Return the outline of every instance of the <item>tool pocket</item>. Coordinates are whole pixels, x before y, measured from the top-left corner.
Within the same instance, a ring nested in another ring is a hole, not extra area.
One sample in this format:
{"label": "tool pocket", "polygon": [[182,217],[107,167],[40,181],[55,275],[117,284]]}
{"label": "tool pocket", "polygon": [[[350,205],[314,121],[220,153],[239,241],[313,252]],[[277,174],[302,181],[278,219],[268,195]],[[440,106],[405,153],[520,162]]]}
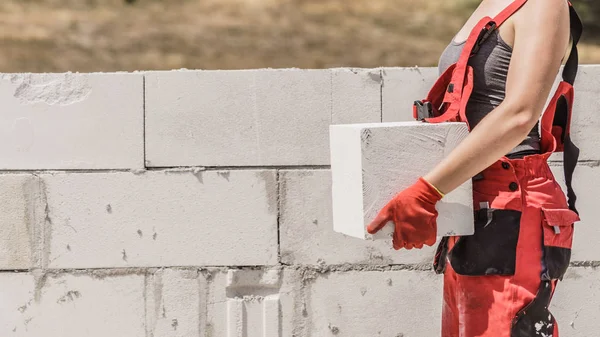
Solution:
{"label": "tool pocket", "polygon": [[579,217],[576,213],[569,209],[552,209],[542,208],[543,246],[543,261],[542,280],[551,280],[562,279],[569,265],[571,257],[571,250],[574,231],[574,223],[580,221]]}
{"label": "tool pocket", "polygon": [[497,275],[503,275],[507,276],[514,275],[516,262],[516,249],[518,241],[520,227],[521,211],[483,208],[476,212],[475,231],[474,235],[460,237],[449,252],[449,259],[452,267],[458,274],[470,276]]}

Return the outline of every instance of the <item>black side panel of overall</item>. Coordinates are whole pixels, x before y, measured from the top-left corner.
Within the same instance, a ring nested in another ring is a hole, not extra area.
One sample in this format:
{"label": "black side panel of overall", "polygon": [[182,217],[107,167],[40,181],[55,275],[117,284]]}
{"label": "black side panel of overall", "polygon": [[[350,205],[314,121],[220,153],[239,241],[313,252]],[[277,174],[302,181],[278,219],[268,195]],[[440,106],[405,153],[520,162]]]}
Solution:
{"label": "black side panel of overall", "polygon": [[448,237],[443,237],[438,245],[435,256],[433,266],[434,271],[438,274],[444,274],[446,266],[446,261],[448,249]]}
{"label": "black side panel of overall", "polygon": [[542,280],[561,280],[566,272],[570,264],[571,256],[571,249],[563,248],[561,247],[545,246],[543,247],[544,257],[544,263],[542,275]]}
{"label": "black side panel of overall", "polygon": [[519,312],[517,314],[512,323],[511,332],[511,337],[527,337],[538,336],[553,337],[553,334],[555,326],[555,319],[548,309],[552,295],[552,289],[550,281],[546,281],[541,283],[538,293],[533,301]]}
{"label": "black side panel of overall", "polygon": [[512,210],[489,209],[481,209],[476,216],[474,235],[460,237],[449,253],[451,265],[457,274],[469,276],[498,275],[503,275],[507,276],[514,275],[516,263],[516,249],[519,235],[521,212]]}

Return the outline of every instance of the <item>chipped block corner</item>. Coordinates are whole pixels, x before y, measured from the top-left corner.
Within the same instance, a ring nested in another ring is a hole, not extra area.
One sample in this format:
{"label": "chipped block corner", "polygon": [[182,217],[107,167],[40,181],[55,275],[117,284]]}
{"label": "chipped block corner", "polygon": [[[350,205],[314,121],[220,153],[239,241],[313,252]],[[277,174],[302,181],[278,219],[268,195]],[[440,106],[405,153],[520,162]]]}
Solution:
{"label": "chipped block corner", "polygon": [[[334,231],[361,239],[381,239],[389,237],[392,230],[390,223],[379,233],[373,236],[366,233],[366,227],[379,211],[395,194],[408,187],[437,164],[467,136],[468,130],[465,123],[452,123],[430,124],[412,121],[403,122],[331,125],[330,132],[333,220]],[[438,221],[438,236],[463,235],[471,235],[474,231],[473,222],[472,183],[468,181],[447,195],[437,206],[439,214]]]}

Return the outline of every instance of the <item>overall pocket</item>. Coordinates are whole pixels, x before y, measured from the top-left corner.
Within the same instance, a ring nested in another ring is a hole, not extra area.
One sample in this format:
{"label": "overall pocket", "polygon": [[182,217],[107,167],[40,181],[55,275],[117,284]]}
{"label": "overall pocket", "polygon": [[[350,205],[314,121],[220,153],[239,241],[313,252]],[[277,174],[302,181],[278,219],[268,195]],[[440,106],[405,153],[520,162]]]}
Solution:
{"label": "overall pocket", "polygon": [[510,276],[515,274],[516,258],[516,251],[519,235],[521,215],[521,211],[498,209],[488,209],[484,208],[477,211],[476,215],[474,235],[460,237],[449,252],[449,259],[452,267],[457,274],[469,276],[498,275]]}
{"label": "overall pocket", "polygon": [[552,286],[549,281],[545,281],[540,284],[538,292],[532,302],[527,305],[517,313],[511,324],[511,337],[525,337],[540,336],[553,337],[556,330],[556,322],[555,318],[550,312],[548,308],[552,297]]}
{"label": "overall pocket", "polygon": [[571,257],[571,250],[574,231],[574,223],[580,221],[579,217],[576,213],[569,209],[554,209],[542,208],[543,246],[543,263],[542,280],[551,280],[562,279],[569,265]]}

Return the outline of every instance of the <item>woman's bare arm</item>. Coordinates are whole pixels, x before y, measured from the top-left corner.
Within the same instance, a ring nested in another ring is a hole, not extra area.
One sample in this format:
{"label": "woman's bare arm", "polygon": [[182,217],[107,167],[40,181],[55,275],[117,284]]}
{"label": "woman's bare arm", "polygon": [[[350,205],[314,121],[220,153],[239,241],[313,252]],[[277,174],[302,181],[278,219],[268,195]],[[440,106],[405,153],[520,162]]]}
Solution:
{"label": "woman's bare arm", "polygon": [[513,18],[515,36],[512,56],[507,79],[505,100],[479,123],[457,148],[455,149],[429,173],[423,177],[445,194],[450,192],[492,164],[522,142],[539,119],[553,84],[569,41],[569,22],[568,5],[566,0],[529,0]]}

